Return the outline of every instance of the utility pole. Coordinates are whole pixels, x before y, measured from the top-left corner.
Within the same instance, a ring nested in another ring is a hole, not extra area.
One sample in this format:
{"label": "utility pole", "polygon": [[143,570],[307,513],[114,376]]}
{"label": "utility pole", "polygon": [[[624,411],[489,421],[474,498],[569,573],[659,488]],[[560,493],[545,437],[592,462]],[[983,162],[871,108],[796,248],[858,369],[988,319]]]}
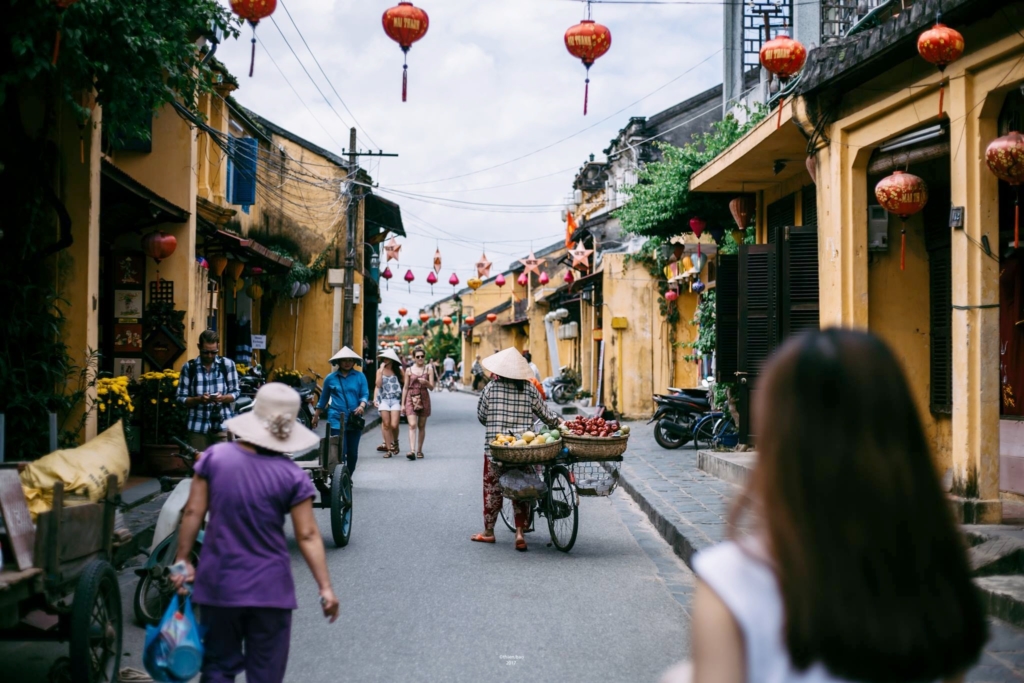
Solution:
{"label": "utility pole", "polygon": [[375,152],[370,151],[364,152],[356,148],[357,141],[356,128],[350,129],[350,139],[348,151],[348,177],[347,234],[344,266],[345,270],[344,287],[344,306],[342,344],[354,349],[354,301],[355,287],[354,276],[357,248],[362,249],[362,243],[357,245],[356,238],[358,223],[358,205],[363,192],[363,187],[357,183],[359,170],[358,157],[363,156],[388,157],[397,157],[397,154],[386,154],[381,151]]}

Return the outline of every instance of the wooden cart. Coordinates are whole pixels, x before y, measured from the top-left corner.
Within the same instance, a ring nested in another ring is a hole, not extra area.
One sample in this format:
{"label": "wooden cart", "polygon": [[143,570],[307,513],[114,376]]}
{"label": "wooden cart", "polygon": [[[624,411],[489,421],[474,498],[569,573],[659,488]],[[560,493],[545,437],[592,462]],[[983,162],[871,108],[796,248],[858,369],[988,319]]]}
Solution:
{"label": "wooden cart", "polygon": [[33,529],[16,469],[0,468],[0,508],[10,543],[6,546],[16,554],[12,562],[6,557],[8,571],[0,571],[0,640],[25,641],[54,640],[69,643],[69,673],[73,683],[94,683],[100,681],[116,681],[120,666],[122,642],[122,611],[118,578],[111,563],[114,537],[114,520],[118,489],[116,476],[108,476],[106,498],[99,503],[65,506],[63,484],[55,485],[52,510],[39,515]]}

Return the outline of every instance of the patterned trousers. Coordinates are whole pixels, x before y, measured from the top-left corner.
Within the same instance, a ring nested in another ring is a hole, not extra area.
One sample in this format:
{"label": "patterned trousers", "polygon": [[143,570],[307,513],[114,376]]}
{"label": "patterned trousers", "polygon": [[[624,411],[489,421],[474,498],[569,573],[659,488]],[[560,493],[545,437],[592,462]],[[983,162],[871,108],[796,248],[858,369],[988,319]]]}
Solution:
{"label": "patterned trousers", "polygon": [[[503,496],[499,482],[499,478],[505,470],[500,464],[493,462],[486,454],[484,458],[483,479],[484,527],[489,530],[494,528],[503,504]],[[525,529],[529,521],[530,503],[516,501],[514,505],[516,526]]]}

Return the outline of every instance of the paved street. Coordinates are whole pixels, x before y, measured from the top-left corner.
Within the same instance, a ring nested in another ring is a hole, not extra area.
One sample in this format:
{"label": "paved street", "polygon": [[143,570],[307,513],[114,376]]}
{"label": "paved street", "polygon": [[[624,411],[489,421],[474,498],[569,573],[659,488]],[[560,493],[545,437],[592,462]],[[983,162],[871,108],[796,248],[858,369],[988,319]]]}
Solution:
{"label": "paved street", "polygon": [[[342,619],[329,627],[319,615],[315,585],[296,550],[293,562],[301,605],[295,616],[288,681],[513,681],[656,681],[664,670],[688,654],[688,607],[693,577],[626,494],[618,490],[612,498],[583,498],[577,544],[568,556],[550,546],[545,520],[529,538],[530,551],[515,553],[510,532],[499,527],[497,545],[472,544],[467,538],[481,529],[481,446],[484,429],[475,421],[475,397],[459,393],[434,396],[434,415],[429,422],[424,460],[383,459],[375,451],[380,432],[365,435],[355,479],[355,515],[352,541],[345,550],[328,546],[329,565],[342,605]],[[64,651],[58,646],[28,644],[0,647],[0,662],[18,662],[16,671],[5,667],[4,683],[42,682],[50,661]],[[124,665],[141,669],[142,630],[134,625],[126,627]],[[136,578],[128,571],[122,576],[126,616]],[[325,538],[330,538],[328,511],[317,511]]]}

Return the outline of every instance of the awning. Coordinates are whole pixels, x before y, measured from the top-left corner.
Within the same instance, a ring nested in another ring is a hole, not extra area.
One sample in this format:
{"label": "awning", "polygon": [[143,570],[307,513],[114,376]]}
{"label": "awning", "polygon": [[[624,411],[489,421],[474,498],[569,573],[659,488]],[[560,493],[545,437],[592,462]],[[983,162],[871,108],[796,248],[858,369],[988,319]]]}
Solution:
{"label": "awning", "polygon": [[388,232],[404,237],[406,236],[402,220],[400,206],[396,203],[379,196],[371,194],[365,197],[365,208],[364,219],[368,235],[379,231],[381,238]]}
{"label": "awning", "polygon": [[183,223],[188,221],[191,213],[157,194],[106,159],[101,159],[101,202],[100,221],[102,227],[120,232],[142,229],[163,223]]}
{"label": "awning", "polygon": [[253,240],[245,238],[223,230],[217,230],[207,239],[220,245],[226,254],[230,255],[243,262],[258,264],[271,270],[285,271],[290,270],[293,264],[292,259],[275,253]]}
{"label": "awning", "polygon": [[792,118],[792,105],[786,104],[783,109],[782,124],[778,127],[778,112],[774,112],[747,134],[708,164],[691,176],[690,190],[697,192],[751,192],[771,188],[797,176],[804,176],[808,185],[811,180],[805,165],[807,140]]}

